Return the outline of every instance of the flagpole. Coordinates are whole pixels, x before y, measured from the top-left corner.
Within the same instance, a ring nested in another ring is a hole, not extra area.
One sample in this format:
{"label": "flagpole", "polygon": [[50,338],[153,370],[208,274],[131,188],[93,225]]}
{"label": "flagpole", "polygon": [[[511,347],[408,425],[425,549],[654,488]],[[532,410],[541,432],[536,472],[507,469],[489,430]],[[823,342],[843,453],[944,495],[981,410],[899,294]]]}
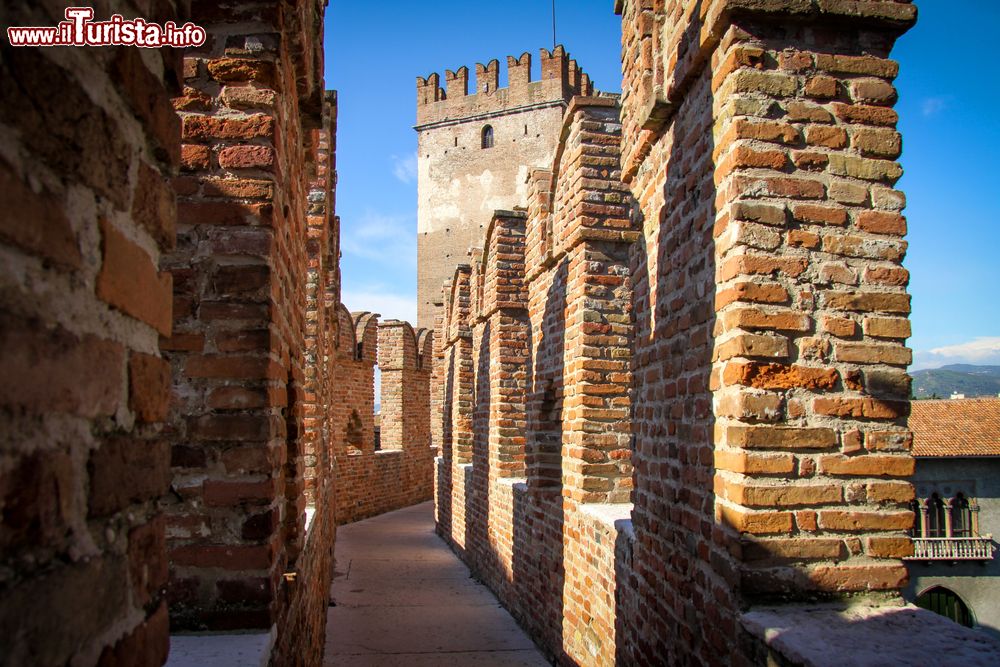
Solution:
{"label": "flagpole", "polygon": [[556,11],[555,0],[552,0],[552,47],[554,52],[556,46]]}

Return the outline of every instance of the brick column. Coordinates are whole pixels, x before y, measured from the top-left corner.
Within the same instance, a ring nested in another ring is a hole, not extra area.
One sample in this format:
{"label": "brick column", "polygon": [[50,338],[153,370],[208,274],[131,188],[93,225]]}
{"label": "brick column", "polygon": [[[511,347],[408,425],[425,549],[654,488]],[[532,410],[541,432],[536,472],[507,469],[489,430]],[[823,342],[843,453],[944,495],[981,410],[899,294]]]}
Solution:
{"label": "brick column", "polygon": [[416,382],[417,358],[416,340],[412,328],[408,323],[397,320],[388,320],[378,325],[378,365],[381,372],[381,445],[383,449],[402,449],[412,441],[411,422],[414,416],[412,391]]}
{"label": "brick column", "polygon": [[461,265],[456,271],[452,286],[452,293],[450,305],[451,315],[449,319],[448,342],[450,346],[452,374],[451,378],[452,440],[452,459],[457,464],[472,463],[472,414],[473,370],[471,331],[469,319],[471,271],[469,265]]}
{"label": "brick column", "polygon": [[905,369],[910,362],[907,275],[901,264],[905,249],[904,196],[892,187],[902,173],[896,159],[901,145],[894,112],[896,63],[886,58],[901,25],[866,20],[858,33],[773,21],[770,17],[751,15],[730,24],[713,57],[712,92],[716,98],[714,179],[718,189],[714,244],[717,270],[715,348],[712,378],[715,413],[717,517],[744,535],[743,592],[895,590],[905,582],[905,569],[899,558],[909,552],[905,532],[913,520],[907,506],[913,492],[906,479],[913,471],[906,420],[911,383]]}
{"label": "brick column", "polygon": [[172,623],[177,629],[268,628],[286,613],[283,605],[284,574],[293,569],[303,545],[305,500],[303,455],[306,312],[308,257],[309,132],[322,126],[322,80],[313,69],[321,11],[296,13],[294,6],[267,10],[247,2],[220,10],[202,3],[194,19],[210,32],[205,46],[186,53],[184,95],[174,101],[182,117],[181,177],[174,182],[178,196],[178,248],[163,261],[174,277],[174,333],[160,344],[173,366],[176,397],[171,416],[175,501],[168,509],[172,572]]}
{"label": "brick column", "polygon": [[490,362],[487,369],[489,392],[488,416],[489,468],[491,483],[495,477],[523,477],[525,473],[525,452],[527,421],[526,411],[527,373],[529,325],[527,309],[527,288],[525,282],[525,232],[527,213],[515,211],[496,211],[486,238],[483,301],[479,316],[489,322],[490,332]]}
{"label": "brick column", "polygon": [[565,255],[565,320],[562,397],[562,460],[563,494],[581,502],[627,502],[632,484],[629,391],[631,376],[629,372],[631,288],[629,277],[629,244],[639,235],[631,231],[626,187],[621,183],[618,158],[620,130],[617,101],[612,98],[578,98],[572,100],[564,122],[565,138],[556,159],[555,189],[552,200],[552,252]]}
{"label": "brick column", "polygon": [[905,479],[913,469],[906,426],[909,298],[905,292],[903,196],[892,187],[899,175],[893,61],[886,60],[895,38],[913,22],[914,9],[908,2],[748,2],[725,0],[695,4],[618,1],[623,18],[623,176],[637,200],[644,231],[633,257],[636,327],[634,408],[635,430],[634,589],[623,596],[637,623],[624,631],[625,660],[639,662],[671,653],[681,660],[734,660],[741,650],[733,632],[741,606],[765,596],[799,597],[877,591],[893,596],[903,582],[912,490]]}

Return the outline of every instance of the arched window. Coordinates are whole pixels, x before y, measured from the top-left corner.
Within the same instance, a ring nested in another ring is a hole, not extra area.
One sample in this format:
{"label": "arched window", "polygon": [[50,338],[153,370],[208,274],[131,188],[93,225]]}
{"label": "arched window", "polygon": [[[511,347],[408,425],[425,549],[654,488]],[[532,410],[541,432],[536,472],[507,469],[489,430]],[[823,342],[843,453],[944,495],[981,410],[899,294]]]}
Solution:
{"label": "arched window", "polygon": [[490,148],[494,146],[494,134],[492,126],[486,125],[482,128],[481,135],[481,147],[484,149]]}
{"label": "arched window", "polygon": [[960,624],[970,628],[974,625],[971,612],[966,604],[953,592],[946,588],[937,586],[923,592],[915,601],[917,606],[924,608],[946,617]]}
{"label": "arched window", "polygon": [[952,537],[973,537],[972,515],[969,500],[962,493],[958,493],[951,501],[952,527]]}
{"label": "arched window", "polygon": [[943,498],[937,493],[932,493],[930,497],[919,499],[912,504],[916,517],[913,533],[914,538],[969,538],[978,537],[978,507],[974,499],[970,499],[960,492],[951,498]]}
{"label": "arched window", "polygon": [[947,536],[947,524],[945,507],[944,503],[938,494],[934,493],[928,501],[927,532],[923,537],[938,538]]}

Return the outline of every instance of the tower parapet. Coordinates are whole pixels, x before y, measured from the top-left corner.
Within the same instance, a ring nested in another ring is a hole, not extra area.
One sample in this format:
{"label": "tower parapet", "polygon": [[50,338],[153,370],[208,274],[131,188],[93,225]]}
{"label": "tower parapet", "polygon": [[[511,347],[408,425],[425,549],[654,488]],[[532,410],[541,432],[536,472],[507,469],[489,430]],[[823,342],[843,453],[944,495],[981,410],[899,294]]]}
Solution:
{"label": "tower parapet", "polygon": [[531,81],[531,53],[525,52],[519,57],[507,56],[508,87],[499,88],[499,63],[494,58],[485,65],[477,62],[475,94],[469,94],[469,68],[465,66],[445,72],[445,89],[440,88],[440,76],[435,72],[426,77],[417,77],[417,127],[468,119],[479,116],[486,117],[520,108],[556,103],[565,103],[575,95],[593,95],[593,84],[575,60],[571,59],[563,46],[559,45],[552,50],[540,49],[541,80]]}

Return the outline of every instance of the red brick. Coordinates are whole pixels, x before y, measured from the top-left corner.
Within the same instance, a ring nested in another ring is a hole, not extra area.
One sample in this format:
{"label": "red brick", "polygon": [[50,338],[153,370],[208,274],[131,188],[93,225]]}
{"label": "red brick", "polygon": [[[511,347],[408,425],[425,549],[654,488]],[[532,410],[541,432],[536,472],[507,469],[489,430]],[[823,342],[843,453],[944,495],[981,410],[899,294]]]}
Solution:
{"label": "red brick", "polygon": [[4,161],[0,159],[0,237],[31,253],[44,258],[63,268],[78,269],[81,265],[81,255],[75,232],[61,205],[61,197],[43,188],[36,194]]}
{"label": "red brick", "polygon": [[125,366],[125,350],[120,344],[90,335],[79,337],[59,327],[40,329],[37,324],[0,316],[0,359],[5,372],[5,382],[0,383],[0,404],[20,407],[32,412],[65,412],[91,418],[115,413],[121,401]]}
{"label": "red brick", "polygon": [[269,545],[250,546],[228,545],[190,545],[172,548],[169,552],[170,561],[178,566],[186,567],[215,568],[232,571],[247,570],[269,570],[271,559],[271,549]]}
{"label": "red brick", "polygon": [[272,170],[275,157],[273,148],[267,146],[245,145],[225,148],[219,153],[219,163],[221,167],[229,169],[255,169]]}
{"label": "red brick", "polygon": [[265,60],[255,59],[244,59],[223,58],[208,61],[206,64],[209,74],[214,79],[221,82],[255,82],[269,88],[274,85],[276,73],[274,64]]}
{"label": "red brick", "polygon": [[97,294],[103,301],[152,326],[164,336],[169,336],[172,325],[171,305],[172,293],[171,275],[167,272],[158,272],[155,264],[146,252],[113,227],[106,219],[100,218],[102,236],[102,251],[103,261],[97,281]]}
{"label": "red brick", "polygon": [[274,119],[268,115],[256,114],[241,118],[213,117],[194,115],[186,116],[183,120],[183,131],[182,136],[185,141],[198,142],[209,142],[215,140],[248,140],[262,138],[271,138],[274,133]]}
{"label": "red brick", "polygon": [[821,456],[819,463],[820,472],[832,475],[863,476],[871,477],[886,476],[905,477],[913,474],[914,462],[912,458],[907,456],[877,455],[862,455],[849,457],[838,455]]}
{"label": "red brick", "polygon": [[181,168],[187,171],[205,170],[210,167],[211,153],[208,147],[195,144],[183,144],[181,147]]}
{"label": "red brick", "polygon": [[906,568],[900,563],[890,565],[821,565],[810,571],[809,576],[811,582],[818,590],[834,592],[847,591],[867,591],[900,590],[905,584],[908,577]]}
{"label": "red brick", "polygon": [[763,389],[780,389],[803,388],[817,390],[836,388],[837,374],[833,368],[816,368],[804,366],[754,362],[746,363],[735,362],[726,365],[723,374],[725,384],[738,384]]}
{"label": "red brick", "polygon": [[235,506],[243,503],[258,504],[268,504],[275,496],[272,479],[259,481],[228,481],[208,480],[203,484],[204,502],[209,506]]}
{"label": "red brick", "polygon": [[169,445],[163,440],[148,441],[124,436],[113,436],[103,440],[91,454],[88,469],[90,478],[89,491],[89,511],[91,516],[105,516],[127,508],[130,504],[158,498],[166,493],[170,483],[169,456]]}
{"label": "red brick", "polygon": [[158,597],[168,578],[168,565],[166,557],[165,522],[161,514],[142,525],[132,529],[129,533],[128,542],[129,571],[133,592],[140,606],[145,606],[153,599]]}
{"label": "red brick", "polygon": [[129,368],[129,405],[139,421],[148,423],[165,421],[169,407],[172,375],[170,365],[162,359],[155,356],[134,352],[130,355]]}

